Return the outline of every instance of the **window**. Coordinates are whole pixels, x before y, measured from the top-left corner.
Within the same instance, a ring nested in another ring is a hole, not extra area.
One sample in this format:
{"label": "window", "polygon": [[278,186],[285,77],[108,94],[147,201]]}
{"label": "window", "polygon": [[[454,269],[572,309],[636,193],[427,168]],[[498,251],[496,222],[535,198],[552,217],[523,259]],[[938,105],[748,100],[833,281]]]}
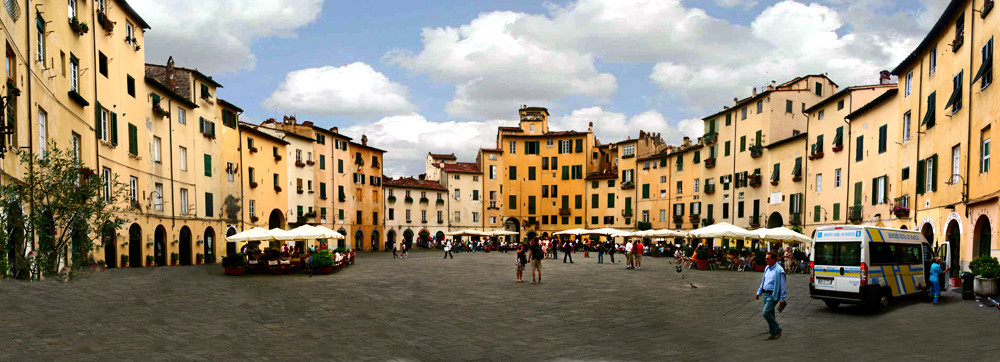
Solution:
{"label": "window", "polygon": [[905,96],[909,96],[912,92],[913,71],[912,70],[906,74],[905,81]]}
{"label": "window", "polygon": [[490,154],[489,156],[489,160],[493,160],[493,161],[497,160],[497,155],[495,154]]}
{"label": "window", "polygon": [[76,0],[69,0],[68,3],[68,15],[69,19],[73,19],[77,17],[77,11]]}
{"label": "window", "polygon": [[746,148],[746,136],[741,136],[740,141],[740,152],[745,152]]}
{"label": "window", "polygon": [[477,212],[472,212],[472,218],[474,223],[478,223],[479,221],[479,213]]}
{"label": "window", "polygon": [[109,113],[106,109],[100,108],[99,115],[100,113],[100,119],[98,123],[98,133],[101,141],[108,142],[109,140]]}
{"label": "window", "polygon": [[785,111],[787,113],[792,113],[793,111],[793,102],[790,100],[786,100],[786,104]]}
{"label": "window", "polygon": [[201,98],[205,99],[209,99],[213,96],[210,94],[210,90],[207,84],[203,83],[202,83],[200,88],[201,90]]}
{"label": "window", "polygon": [[953,114],[961,110],[962,106],[962,86],[963,88],[962,80],[964,71],[960,71],[953,79],[953,92],[948,102],[945,106],[945,108],[952,107],[952,112]]}
{"label": "window", "polygon": [[816,174],[816,191],[822,191],[822,174]]}
{"label": "window", "polygon": [[693,186],[693,191],[694,193],[698,193],[699,191],[699,186],[700,180],[698,179],[694,179],[693,182],[694,188]]}
{"label": "window", "polygon": [[887,125],[883,125],[879,127],[878,153],[881,154],[887,151]]}
{"label": "window", "polygon": [[71,148],[74,162],[78,163],[80,162],[81,144],[82,140],[80,135],[74,132],[72,132]]}
{"label": "window", "polygon": [[903,129],[902,142],[906,142],[909,141],[910,137],[910,128],[911,114],[908,110],[903,116]]}
{"label": "window", "polygon": [[759,100],[757,103],[757,111],[756,111],[758,114],[763,113],[763,100]]}
{"label": "window", "polygon": [[726,141],[724,145],[724,156],[728,156],[727,157],[730,155],[731,141]]}
{"label": "window", "polygon": [[320,168],[321,170],[325,170],[325,155],[321,155],[323,154],[319,155],[319,160]]}
{"label": "window", "polygon": [[745,107],[741,109],[741,120],[746,120],[747,116],[747,108]]}
{"label": "window", "polygon": [[932,76],[936,73],[937,57],[937,48],[935,45],[929,52],[929,71],[928,76]]}
{"label": "window", "polygon": [[835,170],[835,183],[834,187],[836,188],[840,188],[841,186],[841,174],[842,170],[839,168]]}
{"label": "window", "polygon": [[818,120],[823,120],[825,115],[825,110],[820,110],[818,113],[818,117],[817,115]]}
{"label": "window", "polygon": [[863,159],[863,136],[858,136],[856,140],[856,161],[862,161]]}
{"label": "window", "polygon": [[106,77],[108,77],[108,59],[106,55],[102,52],[99,52],[98,63],[99,61],[98,65],[99,73]]}
{"label": "window", "polygon": [[163,212],[163,183],[154,183],[154,195],[155,211],[159,212]]}
{"label": "window", "polygon": [[676,184],[676,194],[680,195],[681,194],[683,193],[683,182],[681,181],[677,181]]}
{"label": "window", "polygon": [[187,169],[187,150],[184,146],[179,146],[179,153],[178,151],[179,159],[179,167],[181,171],[186,171]]}
{"label": "window", "polygon": [[936,178],[936,173],[934,172],[936,169],[936,155],[928,159],[924,162],[925,168],[924,175],[925,173],[924,180],[925,184],[924,186],[924,190],[929,191],[936,191],[936,185],[934,181]]}
{"label": "window", "polygon": [[874,185],[876,190],[875,194],[872,195],[875,199],[874,204],[883,204],[887,203],[887,198],[886,194],[887,188],[887,176],[877,177]]}
{"label": "window", "polygon": [[625,145],[623,148],[623,157],[627,157],[634,156],[635,154],[635,145],[633,144],[628,144],[630,145]]}
{"label": "window", "polygon": [[509,141],[509,153],[512,154],[516,154],[516,141]]}
{"label": "window", "polygon": [[531,166],[529,166],[528,169],[528,180],[531,181],[535,180],[536,178],[536,171],[535,167]]}
{"label": "window", "polygon": [[570,140],[562,140],[560,141],[559,142],[559,152],[560,154],[565,153],[571,153],[572,151],[572,141]]}
{"label": "window", "polygon": [[206,192],[205,195],[205,216],[208,217],[214,217],[213,194],[211,193]]}
{"label": "window", "polygon": [[901,172],[901,180],[908,180],[910,175],[910,171],[909,167],[905,167],[907,168],[903,168]]}
{"label": "window", "polygon": [[479,190],[473,190],[472,199],[474,201],[478,201],[479,199]]}
{"label": "window", "polygon": [[178,123],[183,125],[186,124],[186,111],[182,108],[178,107],[177,110],[177,119]]}
{"label": "window", "polygon": [[134,98],[135,98],[135,82],[134,78],[129,75],[127,75],[127,93]]}
{"label": "window", "polygon": [[39,151],[39,155],[44,158],[47,144],[46,141],[47,132],[46,131],[46,123],[47,113],[39,107],[38,112],[38,119]]}
{"label": "window", "polygon": [[815,85],[815,92],[817,96],[822,97],[823,95],[822,83],[818,82],[816,82]]}
{"label": "window", "polygon": [[489,168],[489,178],[492,180],[496,180],[497,178],[497,166],[493,165],[490,165]]}
{"label": "window", "polygon": [[188,214],[188,190],[184,188],[179,189],[180,195],[180,212],[183,216]]}
{"label": "window", "polygon": [[37,47],[36,51],[37,57],[37,61],[40,62],[43,68],[45,67],[45,56],[46,58],[45,49],[45,27],[46,21],[39,15],[37,15],[36,22],[37,29],[36,36],[36,43]]}
{"label": "window", "polygon": [[510,166],[509,169],[509,180],[514,181],[518,180],[517,179],[517,170],[516,166]]}
{"label": "window", "polygon": [[953,184],[957,184],[959,182],[960,156],[960,144],[952,147],[952,170],[951,175],[949,175],[950,182]]}
{"label": "window", "polygon": [[161,140],[159,137],[155,136],[153,137],[152,154],[153,161],[157,163],[161,163]]}
{"label": "window", "polygon": [[248,209],[251,216],[253,216],[255,213],[256,206],[255,204],[255,200],[249,200],[248,203]]}
{"label": "window", "polygon": [[204,172],[205,176],[211,177],[212,176],[211,155],[205,154],[204,157]]}
{"label": "window", "polygon": [[991,37],[983,47],[982,56],[982,64],[977,78],[982,78],[981,90],[992,84],[992,58],[993,38]]}
{"label": "window", "polygon": [[981,152],[980,169],[980,173],[988,172],[990,167],[989,163],[990,157],[990,149],[991,139],[986,137],[981,143]]}
{"label": "window", "polygon": [[129,199],[135,205],[138,201],[138,179],[134,176],[130,176]]}
{"label": "window", "polygon": [[842,99],[838,101],[837,111],[838,109],[838,111],[843,109],[845,105],[845,103],[844,99]]}
{"label": "window", "polygon": [[516,195],[508,195],[508,208],[511,210],[516,210],[517,208]]}
{"label": "window", "polygon": [[135,45],[134,34],[134,27],[132,23],[128,21],[126,21],[126,42],[131,45]]}

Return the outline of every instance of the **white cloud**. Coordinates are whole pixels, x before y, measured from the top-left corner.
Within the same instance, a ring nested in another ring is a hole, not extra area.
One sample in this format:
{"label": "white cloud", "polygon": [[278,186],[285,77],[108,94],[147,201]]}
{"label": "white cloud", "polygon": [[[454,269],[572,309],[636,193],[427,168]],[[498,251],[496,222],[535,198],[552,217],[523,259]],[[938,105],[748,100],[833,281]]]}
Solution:
{"label": "white cloud", "polygon": [[356,62],[348,65],[338,67],[330,66],[302,69],[288,73],[284,82],[261,104],[265,108],[276,107],[284,111],[295,112],[313,115],[338,115],[359,117],[392,115],[412,112],[416,108],[408,99],[408,88],[393,81],[364,62]]}
{"label": "white cloud", "polygon": [[497,127],[502,126],[516,125],[517,121],[505,121],[501,120],[460,122],[452,121],[431,121],[418,114],[413,113],[404,115],[385,117],[373,123],[359,124],[346,128],[344,132],[358,138],[363,134],[368,136],[369,144],[390,151],[385,154],[386,175],[394,177],[413,176],[424,173],[424,161],[427,153],[455,153],[461,162],[474,162],[479,148],[495,148]]}
{"label": "white cloud", "polygon": [[567,130],[586,131],[592,121],[594,135],[603,143],[612,143],[630,138],[637,138],[640,130],[648,132],[660,133],[664,141],[670,144],[679,144],[684,136],[697,137],[703,135],[702,130],[691,127],[688,121],[682,121],[676,125],[672,125],[664,115],[657,111],[651,110],[629,117],[622,113],[607,111],[599,107],[591,107],[575,110],[566,116],[550,118],[550,129],[560,131]]}
{"label": "white cloud", "polygon": [[423,28],[423,50],[416,54],[404,51],[392,51],[385,56],[388,61],[411,71],[430,74],[433,79],[456,83],[454,98],[446,105],[447,112],[454,117],[481,119],[508,116],[512,108],[522,104],[551,104],[566,96],[581,95],[601,98],[610,96],[617,88],[614,75],[598,72],[591,55],[569,49],[555,49],[527,36],[517,35],[511,32],[512,25],[527,15],[513,12],[493,12],[482,14],[468,24],[459,27]]}
{"label": "white cloud", "polygon": [[752,8],[758,4],[758,0],[714,0],[714,3],[719,6],[728,8],[739,7],[741,6],[747,8]]}
{"label": "white cloud", "polygon": [[273,37],[295,37],[294,30],[314,21],[320,12],[324,0],[275,0],[267,1],[245,0],[175,0],[169,1],[138,0],[129,2],[152,28],[145,35],[144,43],[147,62],[165,64],[169,56],[173,56],[179,66],[197,68],[208,74],[215,74],[255,68],[256,58],[251,49],[251,43],[259,39]]}

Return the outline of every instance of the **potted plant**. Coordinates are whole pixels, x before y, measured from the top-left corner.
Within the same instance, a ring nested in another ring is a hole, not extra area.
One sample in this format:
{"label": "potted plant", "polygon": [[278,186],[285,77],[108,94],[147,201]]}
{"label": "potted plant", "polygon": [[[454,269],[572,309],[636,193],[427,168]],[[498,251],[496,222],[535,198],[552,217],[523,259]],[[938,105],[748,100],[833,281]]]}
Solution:
{"label": "potted plant", "polygon": [[706,270],[708,267],[708,263],[710,258],[710,254],[708,250],[704,248],[701,248],[696,251],[695,257],[696,263],[699,270]]}
{"label": "potted plant", "polygon": [[174,252],[170,254],[171,258],[171,264],[172,266],[176,266],[178,263],[179,258],[179,254],[175,252]]}
{"label": "potted plant", "polygon": [[152,109],[154,116],[162,118],[162,117],[170,115],[169,114],[169,112],[168,112],[162,108],[162,106],[158,103],[154,103],[152,107]]}
{"label": "potted plant", "polygon": [[97,263],[97,269],[102,272],[104,272],[106,269],[106,264],[105,260],[99,260]]}
{"label": "potted plant", "polygon": [[154,264],[154,257],[151,255],[147,255],[145,259],[147,268],[148,267],[152,267]]}
{"label": "potted plant", "polygon": [[754,261],[755,271],[763,272],[767,266],[765,261],[766,255],[765,251],[758,250],[754,250]]}
{"label": "potted plant", "polygon": [[976,275],[974,283],[974,290],[975,294],[983,296],[989,296],[998,295],[996,278],[1000,276],[1000,263],[997,258],[985,255],[974,258],[970,263],[969,267],[972,273]]}
{"label": "potted plant", "polygon": [[387,201],[390,203],[395,203],[396,201],[396,197],[393,195],[391,195],[387,197]]}
{"label": "potted plant", "polygon": [[314,161],[310,160],[307,160],[306,163],[307,165],[311,166],[315,164]]}
{"label": "potted plant", "polygon": [[834,152],[838,152],[843,150],[843,144],[841,143],[842,144],[837,144],[833,146],[832,151]]}
{"label": "potted plant", "polygon": [[254,181],[251,181],[249,184],[250,188],[253,189],[257,188],[258,187],[258,183]]}
{"label": "potted plant", "polygon": [[125,268],[128,267],[129,259],[129,257],[130,256],[122,254],[120,258],[120,266],[121,268]]}
{"label": "potted plant", "polygon": [[243,254],[233,254],[223,257],[222,262],[226,275],[242,275],[244,272],[245,260]]}
{"label": "potted plant", "polygon": [[327,249],[323,249],[312,255],[312,259],[310,265],[312,268],[314,274],[329,274],[333,273],[333,269],[335,262],[334,255]]}
{"label": "potted plant", "polygon": [[257,222],[259,219],[260,218],[255,215],[254,215],[250,217],[251,222]]}
{"label": "potted plant", "polygon": [[404,199],[405,202],[408,203],[408,204],[413,202],[413,198],[410,196],[406,196]]}
{"label": "potted plant", "polygon": [[205,259],[206,261],[206,263],[215,263],[216,261],[216,257],[214,253],[210,253],[208,254],[207,254]]}
{"label": "potted plant", "polygon": [[204,255],[200,253],[197,253],[196,256],[196,263],[197,265],[201,265],[202,264],[204,259]]}

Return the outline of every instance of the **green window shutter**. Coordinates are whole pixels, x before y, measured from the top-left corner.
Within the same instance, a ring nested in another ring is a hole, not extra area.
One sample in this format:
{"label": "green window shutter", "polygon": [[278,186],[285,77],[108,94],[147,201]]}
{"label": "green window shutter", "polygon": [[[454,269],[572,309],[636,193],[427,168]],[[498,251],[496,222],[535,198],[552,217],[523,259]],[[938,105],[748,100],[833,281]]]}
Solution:
{"label": "green window shutter", "polygon": [[923,160],[918,160],[917,162],[916,189],[916,194],[921,194],[925,193],[925,161]]}
{"label": "green window shutter", "polygon": [[823,148],[824,135],[820,135],[817,137],[817,141],[816,146],[818,152],[822,152]]}
{"label": "green window shutter", "polygon": [[575,146],[575,152],[578,153],[582,153],[583,151],[583,144],[582,139],[576,139]]}
{"label": "green window shutter", "polygon": [[338,212],[338,219],[340,220],[344,220],[344,211],[343,209],[339,209]]}
{"label": "green window shutter", "polygon": [[932,175],[930,175],[931,179],[931,191],[936,191],[937,182],[938,166],[938,159],[937,154],[933,154],[928,162],[932,162]]}
{"label": "green window shutter", "polygon": [[592,195],[591,208],[599,208],[599,196],[598,194],[594,194]]}
{"label": "green window shutter", "polygon": [[[95,122],[97,134],[99,135],[102,133],[101,122],[101,114],[102,108],[100,102],[96,102],[95,113]],[[10,110],[10,108],[7,109]]]}
{"label": "green window shutter", "polygon": [[745,152],[746,148],[746,136],[741,136],[740,141],[740,152]]}
{"label": "green window shutter", "polygon": [[862,187],[863,185],[861,181],[859,181],[855,183],[854,192],[854,205],[857,206],[861,205],[862,199]]}
{"label": "green window shutter", "polygon": [[835,221],[839,221],[840,207],[840,203],[835,203],[833,206],[833,220]]}
{"label": "green window shutter", "polygon": [[871,204],[873,205],[877,205],[877,201],[878,183],[878,178],[873,178],[872,181],[872,185]]}
{"label": "green window shutter", "polygon": [[700,151],[695,151],[694,154],[693,159],[693,163],[696,164],[700,163]]}
{"label": "green window shutter", "polygon": [[815,205],[817,206],[814,206],[814,222],[819,222],[820,220],[820,216],[821,208],[819,205]]}
{"label": "green window shutter", "polygon": [[516,196],[514,195],[509,195],[508,200],[508,208],[512,210],[516,210],[517,208]]}
{"label": "green window shutter", "polygon": [[343,161],[342,159],[338,159],[338,165],[337,170],[338,168],[338,173],[343,173]]}
{"label": "green window shutter", "polygon": [[117,114],[114,112],[110,112],[109,129],[110,133],[109,137],[111,142],[113,146],[118,144],[118,139],[117,118]]}
{"label": "green window shutter", "polygon": [[320,169],[325,169],[325,155],[320,155],[319,162],[320,160]]}
{"label": "green window shutter", "polygon": [[726,126],[732,125],[731,124],[731,113],[727,113],[726,116]]}
{"label": "green window shutter", "polygon": [[581,195],[575,195],[574,200],[574,208],[577,209],[582,209],[583,201],[583,196]]}
{"label": "green window shutter", "polygon": [[659,166],[661,167],[665,167],[666,165],[666,158],[661,158],[659,162]]}
{"label": "green window shutter", "polygon": [[615,204],[615,194],[613,193],[608,193],[608,207],[609,209],[613,209]]}
{"label": "green window shutter", "polygon": [[759,129],[756,133],[755,138],[756,136],[755,142],[756,140],[756,145],[760,146],[762,143],[762,131],[760,130]]}
{"label": "green window shutter", "polygon": [[569,180],[570,178],[570,170],[569,166],[562,166],[562,180]]}
{"label": "green window shutter", "polygon": [[510,180],[515,181],[517,180],[517,170],[516,166],[510,166],[509,171],[509,178]]}
{"label": "green window shutter", "polygon": [[204,166],[205,176],[209,176],[210,177],[212,176],[211,155],[205,154],[204,157]]}
{"label": "green window shutter", "polygon": [[775,163],[774,166],[771,178],[770,177],[771,181],[779,181],[780,179],[780,163]]}
{"label": "green window shutter", "polygon": [[213,201],[213,194],[209,193],[205,194],[206,216],[209,217],[213,217],[214,215],[214,211],[213,213],[214,208]]}
{"label": "green window shutter", "polygon": [[131,123],[129,123],[128,126],[129,148],[129,152],[134,155],[138,155],[137,127]]}
{"label": "green window shutter", "polygon": [[535,214],[536,211],[535,196],[528,196],[528,214]]}
{"label": "green window shutter", "polygon": [[630,197],[626,197],[625,200],[625,209],[631,209],[631,202],[632,198]]}
{"label": "green window shutter", "polygon": [[863,140],[864,140],[863,136],[858,136],[856,142],[856,161],[862,161],[863,159]]}
{"label": "green window shutter", "polygon": [[729,156],[730,154],[730,149],[731,141],[727,141],[725,142],[724,153],[725,156]]}
{"label": "green window shutter", "polygon": [[649,197],[649,184],[643,184],[642,187],[642,195],[643,199],[648,199]]}
{"label": "green window shutter", "polygon": [[837,129],[835,137],[833,141],[833,146],[838,146],[842,144],[843,138],[843,126],[841,126],[837,128]]}
{"label": "green window shutter", "polygon": [[886,152],[887,148],[887,125],[882,125],[879,129],[879,153],[883,153]]}
{"label": "green window shutter", "polygon": [[569,196],[567,195],[562,195],[561,198],[561,206],[559,207],[567,209],[569,208]]}

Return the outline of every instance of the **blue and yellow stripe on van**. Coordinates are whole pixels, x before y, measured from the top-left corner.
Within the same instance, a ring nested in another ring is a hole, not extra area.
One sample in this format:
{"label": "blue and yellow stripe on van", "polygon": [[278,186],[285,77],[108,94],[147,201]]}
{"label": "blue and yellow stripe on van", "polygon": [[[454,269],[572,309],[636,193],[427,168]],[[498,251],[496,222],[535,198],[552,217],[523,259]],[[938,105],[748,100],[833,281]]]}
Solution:
{"label": "blue and yellow stripe on van", "polygon": [[873,229],[867,229],[870,239],[873,242],[880,242],[878,243],[884,242],[884,239],[881,234],[881,230]]}
{"label": "blue and yellow stripe on van", "polygon": [[846,266],[844,269],[844,274],[840,274],[840,267],[815,267],[815,275],[836,276],[847,276],[860,277],[860,268],[858,267],[851,268]]}
{"label": "blue and yellow stripe on van", "polygon": [[874,266],[869,271],[870,283],[886,286],[890,288],[893,296],[903,295],[918,292],[918,286],[922,286],[923,274],[924,267],[916,265],[912,266],[908,265],[888,265],[884,266]]}

